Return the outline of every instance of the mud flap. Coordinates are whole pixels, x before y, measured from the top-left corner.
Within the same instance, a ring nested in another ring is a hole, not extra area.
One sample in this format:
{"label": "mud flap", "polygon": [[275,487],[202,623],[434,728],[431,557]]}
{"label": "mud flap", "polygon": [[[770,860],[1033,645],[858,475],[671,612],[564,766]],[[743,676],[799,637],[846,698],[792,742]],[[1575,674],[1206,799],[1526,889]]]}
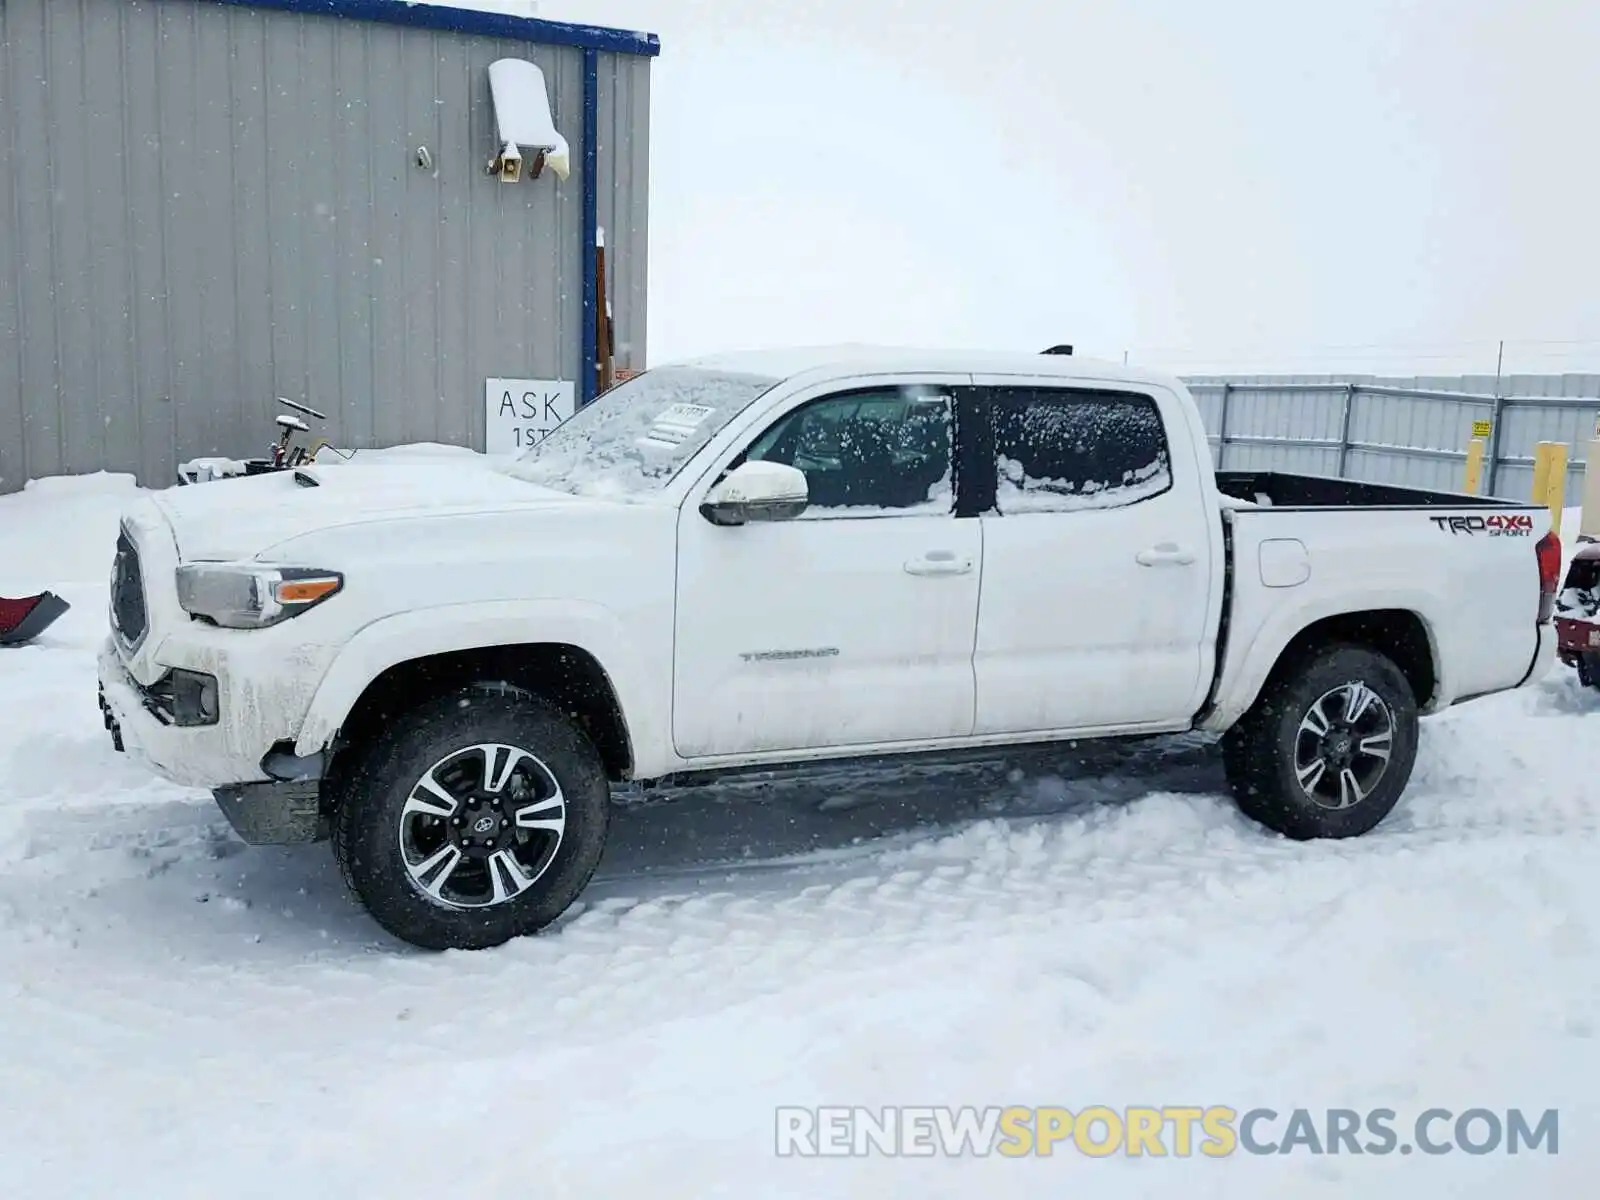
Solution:
{"label": "mud flap", "polygon": [[231,785],[212,791],[216,802],[238,836],[250,846],[300,844],[325,840],[331,832],[321,812],[319,780],[289,782],[269,782]]}

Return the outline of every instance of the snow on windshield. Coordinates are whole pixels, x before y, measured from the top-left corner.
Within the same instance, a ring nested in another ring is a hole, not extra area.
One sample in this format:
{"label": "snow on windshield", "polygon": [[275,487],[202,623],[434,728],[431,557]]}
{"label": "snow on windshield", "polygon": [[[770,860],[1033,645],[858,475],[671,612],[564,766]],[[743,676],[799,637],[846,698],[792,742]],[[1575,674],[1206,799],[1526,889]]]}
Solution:
{"label": "snow on windshield", "polygon": [[710,438],[778,380],[769,377],[686,367],[657,367],[609,391],[557,426],[551,433],[501,469],[518,479],[574,494],[616,499],[658,492]]}

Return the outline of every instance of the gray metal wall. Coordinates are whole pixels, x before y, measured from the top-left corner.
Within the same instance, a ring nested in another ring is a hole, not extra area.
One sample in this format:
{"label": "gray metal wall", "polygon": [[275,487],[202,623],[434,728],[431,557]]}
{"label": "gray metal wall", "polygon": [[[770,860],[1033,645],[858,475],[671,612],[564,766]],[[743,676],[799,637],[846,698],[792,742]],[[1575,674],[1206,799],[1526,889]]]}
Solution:
{"label": "gray metal wall", "polygon": [[[327,412],[330,439],[357,448],[430,440],[482,447],[485,376],[577,379],[581,352],[582,51],[192,0],[0,0],[0,492],[19,489],[28,477],[105,470],[135,473],[146,485],[170,483],[177,463],[196,455],[259,455],[273,435],[274,397],[282,394]],[[611,293],[622,365],[643,364],[648,60],[600,54],[601,220],[614,239]],[[505,55],[531,58],[546,72],[555,120],[573,148],[573,175],[504,185],[483,172],[495,148],[486,65]],[[432,155],[432,169],[417,167],[419,145]]]}
{"label": "gray metal wall", "polygon": [[1463,488],[1466,452],[1474,420],[1490,420],[1492,427],[1481,490],[1486,494],[1525,500],[1531,494],[1534,447],[1542,440],[1568,444],[1568,497],[1575,497],[1582,482],[1588,441],[1594,437],[1600,409],[1600,375],[1517,375],[1498,380],[1493,376],[1383,378],[1367,376],[1198,376],[1186,379],[1201,409],[1218,467],[1237,470],[1272,469],[1344,476],[1365,481],[1454,490]]}

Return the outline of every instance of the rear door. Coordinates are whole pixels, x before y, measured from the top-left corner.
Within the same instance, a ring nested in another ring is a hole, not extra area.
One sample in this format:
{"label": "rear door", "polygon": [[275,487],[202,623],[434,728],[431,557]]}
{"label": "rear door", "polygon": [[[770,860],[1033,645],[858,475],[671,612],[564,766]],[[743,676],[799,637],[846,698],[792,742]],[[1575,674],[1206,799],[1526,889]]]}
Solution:
{"label": "rear door", "polygon": [[974,657],[977,692],[977,735],[1183,726],[1204,701],[1214,652],[1209,611],[1216,515],[1205,499],[1190,430],[1176,397],[1159,387],[1140,391],[978,377],[976,409],[987,417],[983,461],[993,493],[983,518],[984,569]]}

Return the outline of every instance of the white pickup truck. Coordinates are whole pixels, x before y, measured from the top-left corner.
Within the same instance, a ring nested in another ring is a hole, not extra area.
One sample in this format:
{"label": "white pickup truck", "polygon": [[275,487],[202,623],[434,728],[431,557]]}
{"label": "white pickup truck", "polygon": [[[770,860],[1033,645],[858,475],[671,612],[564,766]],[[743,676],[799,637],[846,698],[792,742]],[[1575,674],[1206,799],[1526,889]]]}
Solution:
{"label": "white pickup truck", "polygon": [[342,463],[148,494],[126,512],[113,569],[110,633],[100,656],[101,703],[114,738],[170,780],[211,790],[239,835],[253,844],[331,839],[350,888],[384,928],[419,947],[488,947],[548,925],[581,894],[603,854],[612,784],[680,782],[830,760],[961,753],[1077,739],[1218,730],[1236,801],[1249,816],[1291,838],[1344,837],[1369,831],[1394,807],[1414,767],[1420,714],[1539,680],[1556,656],[1552,614],[1561,552],[1545,508],[1309,476],[1216,472],[1199,411],[1179,380],[1067,356],[852,350],[734,356],[653,369],[601,396],[514,462],[473,456],[433,464]]}

